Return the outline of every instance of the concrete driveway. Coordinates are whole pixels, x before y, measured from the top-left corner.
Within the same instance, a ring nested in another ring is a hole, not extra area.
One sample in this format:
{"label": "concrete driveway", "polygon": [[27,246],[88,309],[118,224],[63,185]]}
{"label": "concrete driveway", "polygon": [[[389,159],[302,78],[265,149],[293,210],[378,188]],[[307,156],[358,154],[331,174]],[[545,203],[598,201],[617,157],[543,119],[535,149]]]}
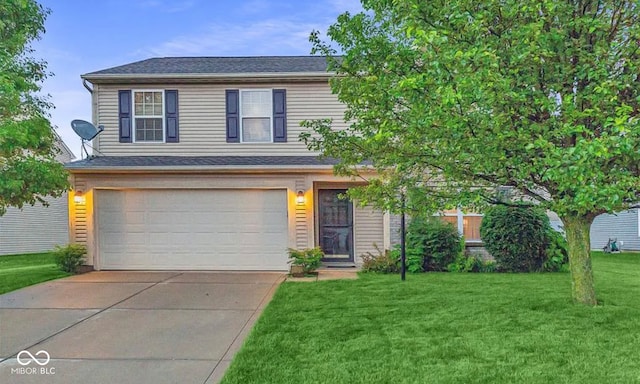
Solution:
{"label": "concrete driveway", "polygon": [[278,285],[286,277],[281,273],[202,272],[93,272],[29,287],[0,296],[0,383],[214,383],[218,382],[264,307],[269,301]]}

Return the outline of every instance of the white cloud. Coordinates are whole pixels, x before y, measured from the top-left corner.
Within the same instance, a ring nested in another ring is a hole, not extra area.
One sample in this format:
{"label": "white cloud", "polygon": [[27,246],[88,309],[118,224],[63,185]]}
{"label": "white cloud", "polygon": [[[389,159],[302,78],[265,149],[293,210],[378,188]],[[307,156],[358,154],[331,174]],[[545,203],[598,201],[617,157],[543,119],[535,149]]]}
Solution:
{"label": "white cloud", "polygon": [[137,5],[141,8],[148,8],[157,9],[162,12],[169,13],[173,13],[182,12],[191,9],[195,5],[195,1],[190,0],[180,1],[147,0],[147,1],[138,2]]}
{"label": "white cloud", "polygon": [[290,20],[271,19],[257,22],[235,23],[227,23],[212,25],[203,32],[196,35],[187,35],[174,38],[156,47],[147,48],[141,52],[147,56],[197,56],[201,55],[214,56],[241,55],[309,55],[311,46],[307,38],[313,29],[322,29],[324,25],[317,23],[307,23]]}
{"label": "white cloud", "polygon": [[269,2],[268,0],[253,0],[251,1],[243,2],[241,8],[241,12],[245,14],[255,14],[262,13],[268,10],[273,6],[273,2]]}

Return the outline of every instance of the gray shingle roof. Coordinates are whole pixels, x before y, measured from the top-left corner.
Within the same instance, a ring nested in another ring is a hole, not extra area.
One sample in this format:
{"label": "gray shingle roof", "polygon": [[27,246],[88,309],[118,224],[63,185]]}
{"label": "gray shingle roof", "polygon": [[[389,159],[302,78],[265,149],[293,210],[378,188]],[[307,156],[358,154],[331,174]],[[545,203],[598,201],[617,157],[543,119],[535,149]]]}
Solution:
{"label": "gray shingle roof", "polygon": [[212,74],[266,73],[315,73],[327,71],[327,65],[326,58],[321,56],[258,56],[254,57],[173,57],[153,58],[89,73],[81,76],[88,77],[104,75],[132,75],[197,74],[201,75]]}
{"label": "gray shingle roof", "polygon": [[328,168],[337,163],[336,159],[311,156],[101,156],[68,163],[65,167],[70,170],[113,169],[138,169],[164,167],[175,168],[211,167],[213,169],[245,167],[247,169],[273,167],[317,167]]}

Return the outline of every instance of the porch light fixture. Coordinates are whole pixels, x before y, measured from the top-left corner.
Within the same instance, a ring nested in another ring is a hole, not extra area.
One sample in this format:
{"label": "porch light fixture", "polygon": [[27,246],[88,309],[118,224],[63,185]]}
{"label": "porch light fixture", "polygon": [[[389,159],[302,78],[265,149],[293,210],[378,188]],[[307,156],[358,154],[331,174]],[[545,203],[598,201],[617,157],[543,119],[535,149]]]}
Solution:
{"label": "porch light fixture", "polygon": [[301,190],[300,190],[297,192],[296,203],[300,205],[305,203],[305,199],[304,192]]}
{"label": "porch light fixture", "polygon": [[79,204],[84,204],[85,202],[85,197],[82,192],[83,191],[76,191],[74,197],[74,203]]}

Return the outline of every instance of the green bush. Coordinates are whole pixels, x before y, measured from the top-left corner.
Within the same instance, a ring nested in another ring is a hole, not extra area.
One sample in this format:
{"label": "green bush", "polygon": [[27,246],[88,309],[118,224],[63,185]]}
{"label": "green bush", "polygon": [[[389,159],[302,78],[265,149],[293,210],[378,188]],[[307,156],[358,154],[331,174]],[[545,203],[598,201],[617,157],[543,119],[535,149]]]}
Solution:
{"label": "green bush", "polygon": [[294,265],[302,265],[305,273],[314,272],[321,264],[321,260],[324,256],[323,251],[318,247],[314,248],[299,250],[288,248],[290,263]]}
{"label": "green bush", "polygon": [[469,254],[463,254],[458,256],[454,262],[448,265],[447,270],[450,272],[474,272],[478,273],[489,272],[496,272],[496,263],[493,261],[487,261],[483,260],[480,256]]}
{"label": "green bush", "polygon": [[389,250],[384,250],[384,253],[375,243],[376,254],[371,252],[367,252],[361,256],[363,262],[361,271],[366,272],[391,273],[396,273],[400,271],[399,261],[400,257],[399,250],[395,249],[393,251]]}
{"label": "green bush", "polygon": [[54,256],[56,264],[62,271],[73,273],[77,273],[78,267],[84,263],[87,250],[85,245],[79,244],[69,244],[65,246],[56,246],[54,250]]}
{"label": "green bush", "polygon": [[547,231],[547,246],[545,250],[546,255],[546,259],[543,266],[543,270],[549,272],[568,271],[568,247],[567,242],[563,235],[550,227]]}
{"label": "green bush", "polygon": [[500,270],[511,272],[525,272],[542,271],[547,258],[546,251],[549,240],[548,235],[550,228],[549,220],[544,211],[538,208],[530,206],[511,206],[500,205],[490,208],[485,214],[480,229],[480,234],[486,248],[495,259]]}
{"label": "green bush", "polygon": [[462,252],[464,248],[464,244],[458,230],[451,224],[443,221],[436,217],[421,217],[419,216],[412,219],[407,229],[406,245],[407,249],[407,270],[411,272],[430,271],[446,271],[449,264],[453,263]]}

